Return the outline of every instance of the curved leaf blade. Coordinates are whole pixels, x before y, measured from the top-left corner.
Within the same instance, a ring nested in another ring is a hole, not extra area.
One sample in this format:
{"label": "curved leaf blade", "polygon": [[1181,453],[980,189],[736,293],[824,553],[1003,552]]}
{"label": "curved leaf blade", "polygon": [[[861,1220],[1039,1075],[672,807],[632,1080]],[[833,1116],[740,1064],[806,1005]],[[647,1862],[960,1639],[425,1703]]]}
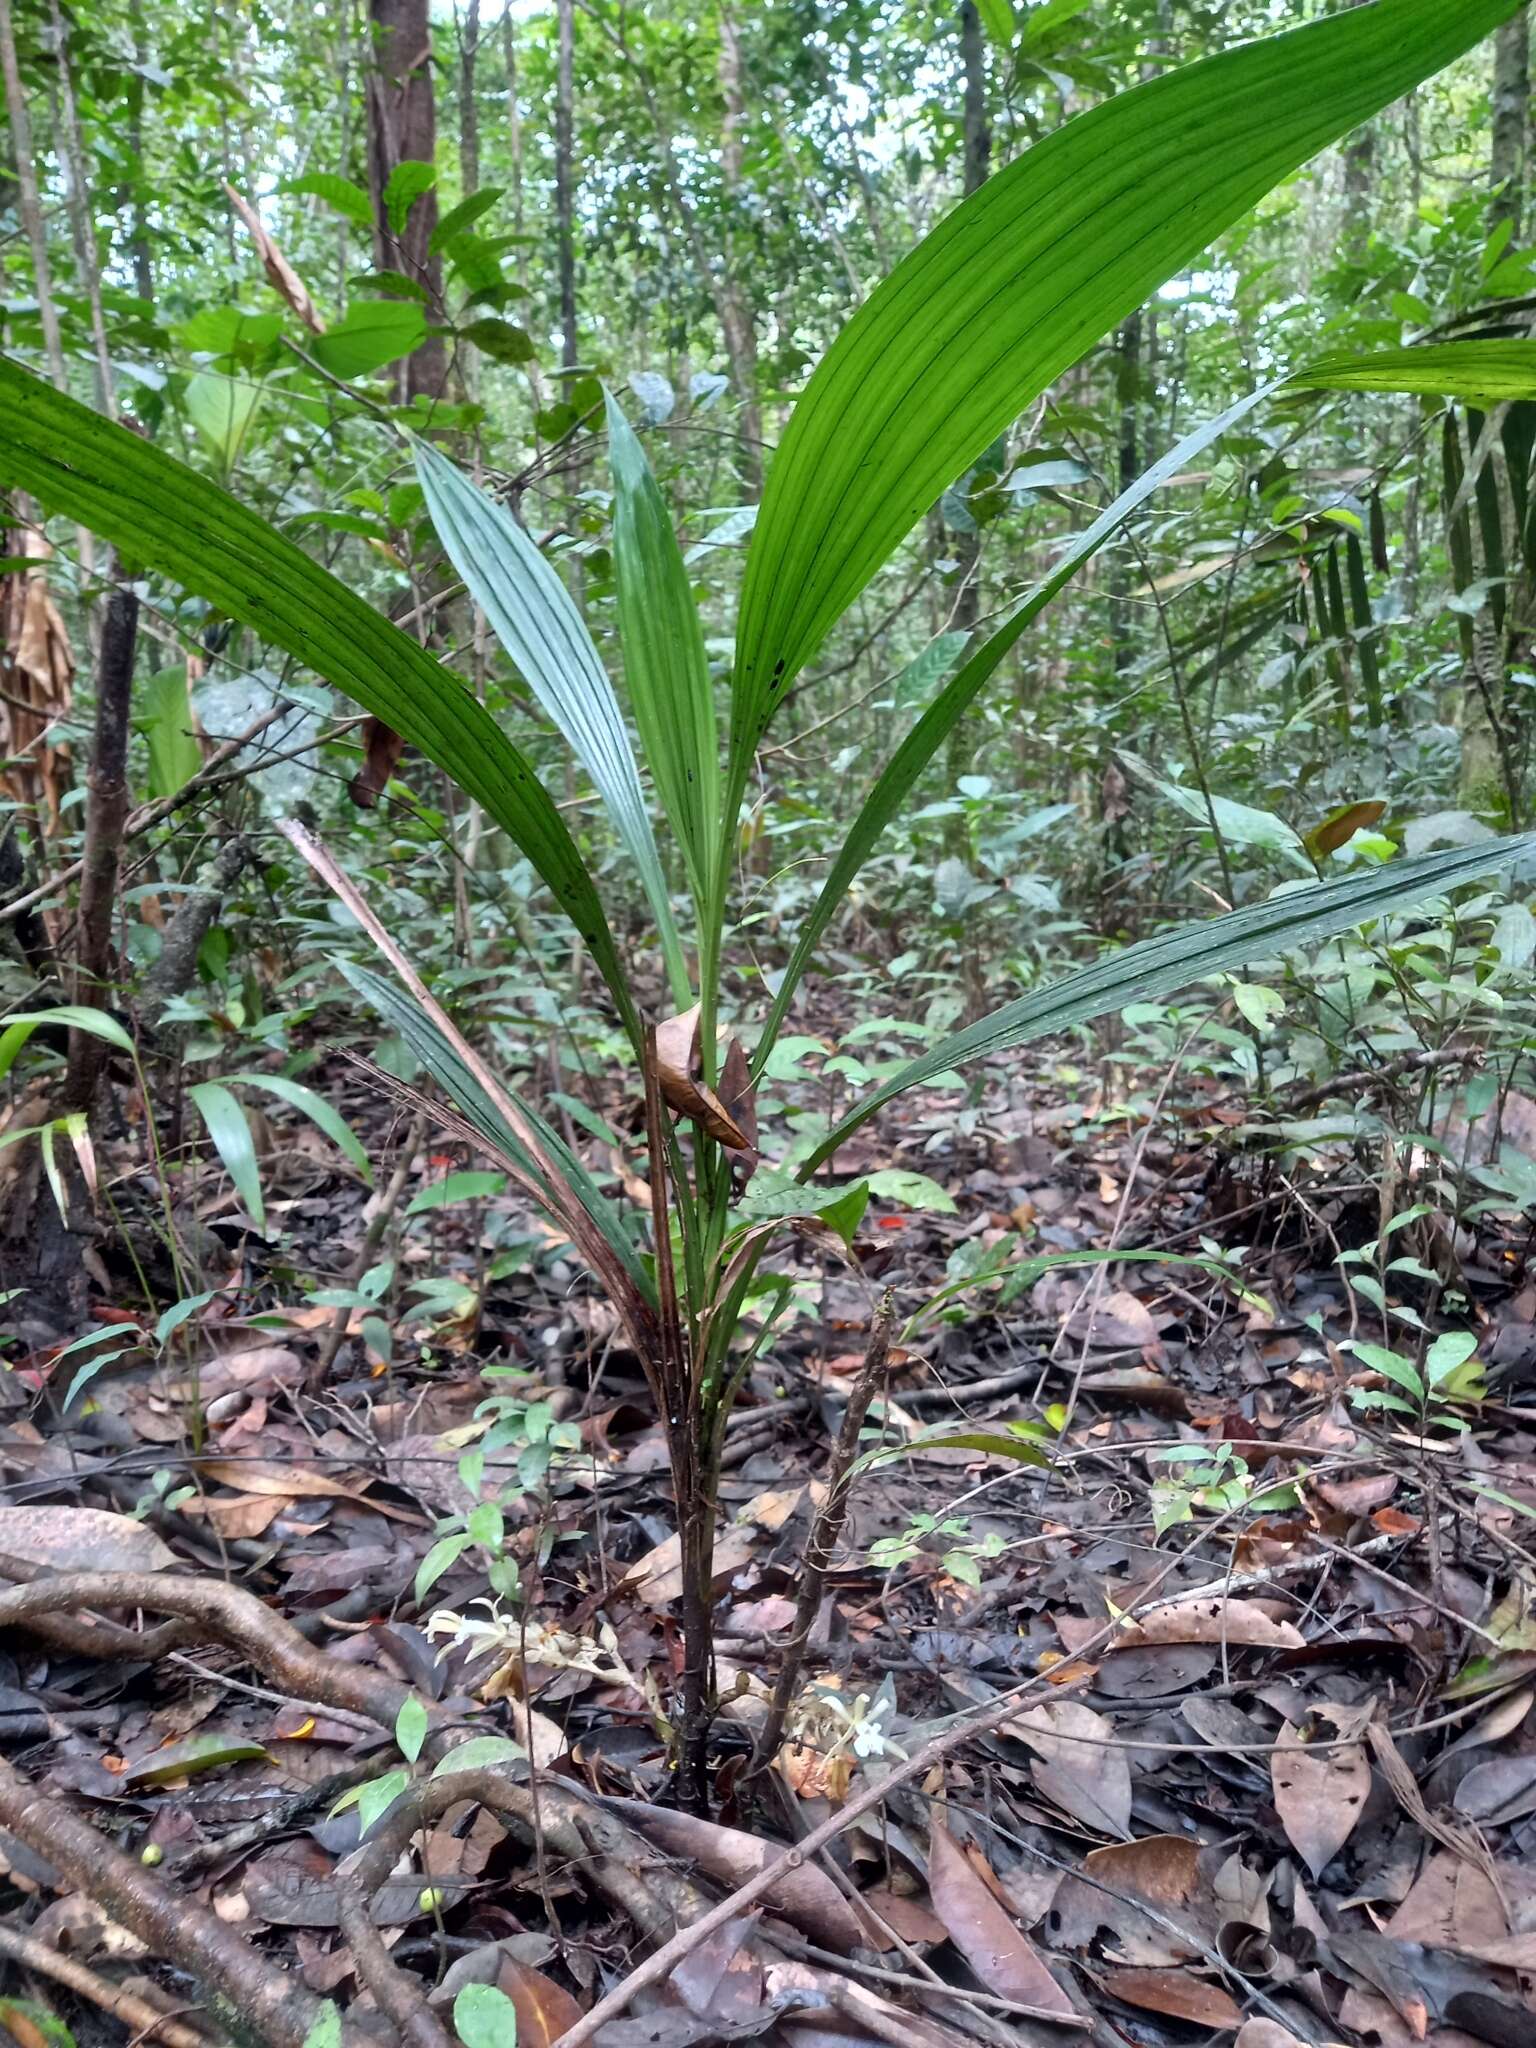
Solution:
{"label": "curved leaf blade", "polygon": [[610,460],[615,488],[613,532],[619,627],[630,698],[650,769],[683,854],[702,927],[707,927],[719,817],[720,771],[715,707],[701,622],[671,519],[642,445],[611,392],[606,396]]}
{"label": "curved leaf blade", "polygon": [[188,1092],[249,1216],[260,1231],[265,1231],[266,1223],[260,1176],[252,1130],[244,1109],[229,1088],[218,1082],[209,1081],[193,1085]]}
{"label": "curved leaf blade", "polygon": [[417,472],[435,529],[454,566],[486,616],[499,642],[594,782],[642,882],[657,923],[676,997],[685,999],[690,988],[671,909],[668,888],[621,708],[580,612],[561,579],[520,524],[440,452],[421,440],[412,440]]}
{"label": "curved leaf blade", "polygon": [[418,644],[228,493],[134,434],[100,417],[14,363],[0,357],[0,483],[24,489],[114,543],[130,560],[147,564],[282,648],[394,728],[453,777],[518,844],[587,943],[633,1039],[639,1037],[633,1002],[597,892],[562,817],[526,758],[458,680]]}
{"label": "curved leaf blade", "polygon": [[1409,907],[1536,853],[1536,832],[1393,862],[1368,874],[1352,874],[1339,881],[1296,888],[1265,902],[1174,929],[1111,954],[1013,1002],[943,1041],[856,1103],[800,1169],[805,1179],[886,1102],[952,1068],[1062,1031],[1135,1002],[1160,999],[1209,976]]}
{"label": "curved leaf blade", "polygon": [[1510,0],[1380,0],[1169,72],[1078,116],[1015,161],[954,210],[875,291],[825,355],[797,405],[770,471],[742,588],[728,792],[740,799],[754,749],[778,701],[840,614],[936,498],[1055,377],[1308,158],[1460,54],[1516,11]]}

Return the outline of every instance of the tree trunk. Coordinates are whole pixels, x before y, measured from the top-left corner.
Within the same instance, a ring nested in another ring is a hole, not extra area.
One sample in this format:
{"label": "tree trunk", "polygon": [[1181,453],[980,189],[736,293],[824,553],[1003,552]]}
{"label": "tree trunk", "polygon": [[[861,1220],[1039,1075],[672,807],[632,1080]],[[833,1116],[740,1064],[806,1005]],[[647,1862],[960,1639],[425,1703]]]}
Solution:
{"label": "tree trunk", "polygon": [[[979,189],[989,175],[992,151],[992,132],[988,109],[985,35],[975,0],[962,0],[958,19],[963,80],[963,190],[966,198]],[[974,634],[981,616],[980,567],[981,533],[974,525],[970,531],[952,533],[949,544],[957,564],[958,589],[952,614],[952,628]],[[946,746],[947,793],[952,793],[960,777],[969,771],[975,740],[973,715],[967,713],[956,722]],[[949,852],[963,858],[968,849],[964,820],[956,818],[948,835]]]}
{"label": "tree trunk", "polygon": [[1524,9],[1499,29],[1495,41],[1490,178],[1493,190],[1489,210],[1490,229],[1506,220],[1511,223],[1514,237],[1519,235],[1525,198],[1530,82],[1530,36],[1528,15]]}
{"label": "tree trunk", "polygon": [[574,7],[573,0],[558,0],[558,57],[555,138],[557,263],[563,365],[569,370],[579,362],[574,239]]}
{"label": "tree trunk", "polygon": [[[127,759],[132,683],[137,638],[138,599],[131,584],[118,577],[106,600],[97,675],[93,747],[88,775],[83,868],[78,905],[78,935],[73,1000],[81,1005],[102,1006],[112,987],[112,934],[123,832],[128,810]],[[72,1031],[65,1091],[67,1109],[88,1109],[103,1056],[103,1041],[83,1033]]]}
{"label": "tree trunk", "polygon": [[53,295],[45,226],[39,196],[28,104],[21,73],[10,0],[0,0],[0,66],[3,70],[12,147],[12,171],[18,190],[21,217],[32,258],[41,325],[52,382],[61,392],[68,388],[57,310]]}
{"label": "tree trunk", "polygon": [[[369,171],[376,216],[376,255],[381,268],[399,271],[425,288],[429,321],[443,318],[441,265],[429,244],[439,216],[435,192],[429,189],[415,201],[397,233],[389,226],[383,200],[393,171],[404,161],[435,163],[436,129],[429,0],[369,0],[369,17],[373,35],[373,66],[369,80]],[[406,403],[418,396],[441,398],[446,384],[446,357],[442,338],[431,334],[401,367],[401,391]]]}
{"label": "tree trunk", "polygon": [[739,407],[740,433],[738,465],[743,485],[751,498],[759,496],[762,483],[762,419],[757,388],[758,357],[755,324],[734,228],[742,217],[743,152],[741,134],[745,113],[739,28],[729,6],[721,5],[717,75],[722,97],[721,166],[727,210],[725,258],[716,301]]}

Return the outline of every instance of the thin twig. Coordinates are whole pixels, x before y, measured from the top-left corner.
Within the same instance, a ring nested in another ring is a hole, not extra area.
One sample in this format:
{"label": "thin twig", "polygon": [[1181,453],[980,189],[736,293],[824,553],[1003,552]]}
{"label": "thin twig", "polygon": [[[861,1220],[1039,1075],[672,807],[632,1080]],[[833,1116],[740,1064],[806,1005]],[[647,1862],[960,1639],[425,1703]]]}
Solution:
{"label": "thin twig", "polygon": [[75,1959],[58,1951],[35,1937],[0,1924],[0,1955],[61,1985],[131,2028],[137,2038],[158,2040],[168,2048],[208,2048],[207,2036],[161,2013],[138,1994],[110,1982]]}
{"label": "thin twig", "polygon": [[775,1689],[752,1758],[753,1774],[765,1768],[777,1755],[790,1705],[794,1700],[812,1628],[819,1613],[826,1576],[845,1523],[862,1427],[871,1401],[885,1378],[896,1315],[894,1294],[888,1289],[876,1309],[864,1360],[852,1386],[827,1474],[825,1496],[812,1528],[801,1570],[794,1621],[784,1649]]}

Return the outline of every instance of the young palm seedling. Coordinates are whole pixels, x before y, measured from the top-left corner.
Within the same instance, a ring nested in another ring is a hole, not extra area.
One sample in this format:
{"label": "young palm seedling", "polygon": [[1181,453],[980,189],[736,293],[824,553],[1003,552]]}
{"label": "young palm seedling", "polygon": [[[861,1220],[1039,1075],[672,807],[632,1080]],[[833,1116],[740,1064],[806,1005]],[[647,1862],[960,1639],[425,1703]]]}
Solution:
{"label": "young palm seedling", "polygon": [[[861,804],[762,1014],[721,1017],[738,821],[763,735],[839,619],[937,498],[1064,370],[1308,158],[1460,54],[1516,10],[1509,0],[1378,0],[1163,76],[1074,119],[996,176],[943,221],[859,309],[805,386],[772,462],[745,571],[723,732],[690,581],[642,446],[615,404],[608,406],[618,610],[628,716],[569,592],[513,517],[424,440],[410,446],[440,540],[523,680],[597,788],[648,902],[671,997],[666,1015],[646,1018],[589,868],[523,752],[445,666],[216,486],[12,365],[0,365],[0,479],[106,536],[130,559],[199,594],[351,695],[445,769],[520,848],[583,939],[631,1046],[644,1091],[649,1164],[647,1253],[627,1217],[537,1108],[514,1095],[457,1032],[350,885],[311,842],[303,848],[377,938],[401,985],[354,968],[351,977],[413,1049],[452,1107],[455,1127],[498,1160],[590,1263],[647,1375],[669,1444],[684,1567],[685,1671],[673,1720],[684,1799],[706,1803],[715,1490],[726,1420],[754,1352],[742,1325],[765,1253],[787,1228],[854,1236],[868,1190],[822,1177],[841,1144],[889,1100],[949,1070],[1423,901],[1531,851],[1531,841],[1480,843],[1305,887],[1109,954],[948,1037],[858,1099],[794,1169],[746,1174],[761,1148],[752,1095],[819,942],[875,845],[955,726],[1043,610],[1167,480],[1279,388],[1452,394],[1483,405],[1536,395],[1536,344],[1512,340],[1433,344],[1315,362],[1243,398],[1184,439],[1069,544],[1056,566],[938,688]],[[672,886],[665,844],[686,887],[686,911]],[[1017,1434],[996,1446],[1038,1456]]]}

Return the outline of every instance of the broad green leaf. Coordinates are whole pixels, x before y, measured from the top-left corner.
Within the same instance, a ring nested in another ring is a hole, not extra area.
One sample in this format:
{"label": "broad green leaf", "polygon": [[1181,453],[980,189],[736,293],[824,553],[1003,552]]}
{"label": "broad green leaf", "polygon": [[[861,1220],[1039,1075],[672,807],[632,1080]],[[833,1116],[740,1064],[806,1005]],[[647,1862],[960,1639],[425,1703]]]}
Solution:
{"label": "broad green leaf", "polygon": [[1417,394],[1494,402],[1536,398],[1536,341],[1487,339],[1462,342],[1441,342],[1381,350],[1363,356],[1342,354],[1323,357],[1289,380],[1304,389]]}
{"label": "broad green leaf", "polygon": [[205,1732],[155,1752],[125,1773],[123,1783],[136,1787],[157,1786],[185,1777],[239,1762],[270,1759],[262,1744],[241,1737]]}
{"label": "broad green leaf", "polygon": [[38,1028],[47,1025],[82,1031],[91,1036],[101,1039],[131,1056],[134,1051],[133,1042],[124,1028],[105,1012],[83,1005],[61,1005],[43,1011],[13,1013],[4,1019],[4,1030],[0,1032],[0,1079],[8,1073],[20,1051]]}
{"label": "broad green leaf", "polygon": [[503,196],[503,187],[482,187],[459,202],[440,218],[429,240],[429,253],[436,254],[444,250],[455,237],[469,228]]}
{"label": "broad green leaf", "polygon": [[288,192],[315,195],[363,229],[370,231],[373,225],[373,208],[368,193],[353,181],[336,173],[317,172],[307,174],[286,184],[282,189]]}
{"label": "broad green leaf", "polygon": [[472,1737],[449,1750],[436,1764],[431,1775],[435,1779],[465,1771],[478,1770],[525,1759],[528,1753],[525,1747],[509,1738],[498,1736]]}
{"label": "broad green leaf", "polygon": [[342,2048],[342,2029],[340,2011],[332,2000],[325,2000],[322,2005],[319,2014],[304,2037],[301,2048]]}
{"label": "broad green leaf", "polygon": [[1369,1343],[1355,1341],[1350,1346],[1363,1364],[1398,1384],[1416,1400],[1423,1401],[1425,1394],[1425,1386],[1418,1372],[1410,1360],[1386,1348]]}
{"label": "broad green leaf", "polygon": [[453,2002],[453,2026],[464,2048],[516,2048],[518,2028],[517,2009],[510,1997],[493,1984],[468,1983],[458,1992]]}
{"label": "broad green leaf", "polygon": [[914,1209],[954,1214],[957,1207],[952,1197],[936,1182],[926,1175],[906,1169],[891,1168],[879,1170],[867,1176],[867,1184],[872,1195],[887,1201],[892,1201]]}
{"label": "broad green leaf", "polygon": [[1018,23],[1012,0],[976,0],[977,10],[987,33],[1005,55],[1011,52],[1018,33]]}
{"label": "broad green leaf", "polygon": [[152,799],[176,794],[202,766],[202,754],[194,732],[185,664],[175,664],[153,671],[142,686],[142,710],[137,723],[147,742],[150,760],[148,794]]}
{"label": "broad green leaf", "polygon": [[195,1084],[188,1092],[245,1208],[258,1230],[265,1231],[265,1212],[253,1133],[244,1109],[230,1089],[217,1081]]}
{"label": "broad green leaf", "polygon": [[420,305],[395,300],[356,300],[343,320],[322,335],[311,337],[307,349],[331,374],[344,379],[360,377],[414,352],[426,337],[426,317]]}
{"label": "broad green leaf", "polygon": [[1425,1374],[1431,1387],[1438,1387],[1452,1378],[1465,1363],[1473,1357],[1477,1350],[1478,1340],[1473,1332],[1451,1331],[1443,1333],[1433,1341],[1425,1356],[1424,1366]]}
{"label": "broad green leaf", "polygon": [[417,1568],[414,1585],[414,1599],[420,1605],[426,1594],[446,1573],[471,1544],[467,1532],[458,1532],[441,1538],[428,1549]]}
{"label": "broad green leaf", "polygon": [[98,416],[15,364],[0,358],[0,484],[33,492],[46,506],[61,511],[282,648],[382,719],[451,775],[526,855],[586,941],[633,1040],[640,1040],[634,1007],[595,889],[567,827],[527,760],[458,680],[412,639],[229,495],[136,435]]}
{"label": "broad green leaf", "polygon": [[444,456],[423,441],[412,443],[428,510],[444,548],[512,661],[598,788],[647,893],[661,938],[675,997],[687,1003],[689,982],[671,911],[667,881],[651,829],[636,763],[617,698],[577,607],[559,576],[518,522]]}
{"label": "broad green leaf", "polygon": [[1139,776],[1200,825],[1210,831],[1213,815],[1216,830],[1228,844],[1250,845],[1281,854],[1309,875],[1315,871],[1300,838],[1282,818],[1269,811],[1259,809],[1212,793],[1209,804],[1199,788],[1162,778],[1135,756],[1123,751],[1121,756]]}
{"label": "broad green leaf", "polygon": [[1069,121],[989,180],[939,224],[873,293],[823,358],[796,407],[770,470],[743,585],[734,690],[726,824],[731,830],[755,749],[776,706],[837,619],[926,510],[1057,376],[1311,156],[1441,68],[1518,10],[1508,0],[1380,0],[1220,54],[1145,83]]}
{"label": "broad green leaf", "polygon": [[884,1464],[932,1451],[960,1448],[1037,1467],[1050,1463],[1042,1444],[1053,1441],[1052,1433],[1038,1424],[1017,1423],[1000,1430],[967,1428],[926,1433],[897,1444],[881,1446],[857,1459],[852,1469],[856,1473]]}
{"label": "broad green leaf", "polygon": [[943,1041],[857,1102],[799,1170],[807,1177],[886,1102],[952,1068],[1051,1035],[1136,1002],[1154,1001],[1202,979],[1406,908],[1517,861],[1536,857],[1536,833],[1393,862],[1339,881],[1289,889],[1259,904],[1174,929],[1113,953],[1018,1000]]}
{"label": "broad green leaf", "polygon": [[[764,1070],[796,990],[821,937],[888,824],[897,816],[925,768],[1029,627],[1072,580],[1161,487],[1190,466],[1203,451],[1285,386],[1315,383],[1315,370],[1305,368],[1251,393],[1183,438],[1072,540],[1049,577],[1023,599],[1013,614],[979,647],[933,701],[890,758],[848,832],[813,907],[803,919],[751,1062],[754,1079]],[[1433,375],[1453,390],[1457,371],[1466,374],[1466,352],[1484,344],[1458,344],[1452,361]],[[1394,358],[1406,352],[1439,363],[1440,348],[1427,346],[1418,351],[1388,351]],[[1536,343],[1523,345],[1536,358]],[[1487,344],[1500,352],[1507,344]]]}
{"label": "broad green leaf", "polygon": [[417,1695],[411,1694],[402,1704],[396,1717],[395,1736],[397,1746],[408,1761],[414,1763],[419,1756],[429,1728],[429,1718],[425,1705]]}
{"label": "broad green leaf", "polygon": [[283,1076],[256,1072],[243,1072],[226,1077],[231,1083],[260,1089],[298,1110],[317,1126],[347,1157],[371,1185],[372,1165],[362,1144],[347,1122],[330,1102],[312,1090]]}
{"label": "broad green leaf", "polygon": [[412,207],[436,182],[437,173],[434,165],[421,160],[405,159],[396,164],[390,174],[383,195],[384,209],[390,232],[397,237],[401,235]]}
{"label": "broad green leaf", "polygon": [[434,1211],[460,1202],[484,1199],[505,1192],[507,1177],[502,1173],[480,1170],[453,1172],[422,1189],[407,1206],[404,1214],[411,1216]]}
{"label": "broad green leaf", "polygon": [[203,370],[188,382],[183,401],[188,417],[197,432],[216,457],[221,471],[227,475],[234,467],[260,399],[260,388],[252,382],[227,376],[212,370]]}
{"label": "broad green leaf", "polygon": [[651,772],[684,858],[701,923],[707,925],[706,906],[713,901],[713,862],[719,836],[720,771],[714,699],[700,620],[671,519],[640,442],[611,393],[607,397],[610,460],[614,479],[613,538],[620,636],[631,703]]}

